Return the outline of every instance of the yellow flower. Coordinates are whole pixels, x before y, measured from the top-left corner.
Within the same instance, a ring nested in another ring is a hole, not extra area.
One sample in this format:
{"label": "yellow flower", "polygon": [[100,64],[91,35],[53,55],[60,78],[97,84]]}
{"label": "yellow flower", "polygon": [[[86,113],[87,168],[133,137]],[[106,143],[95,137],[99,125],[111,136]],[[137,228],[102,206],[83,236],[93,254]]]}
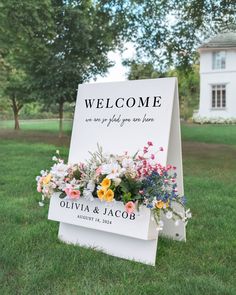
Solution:
{"label": "yellow flower", "polygon": [[111,180],[107,178],[104,178],[102,182],[101,181],[101,186],[106,189],[110,187],[111,183]]}
{"label": "yellow flower", "polygon": [[162,209],[164,205],[164,202],[160,200],[159,202],[158,200],[155,206],[157,207],[155,208]]}
{"label": "yellow flower", "polygon": [[105,196],[105,200],[108,202],[109,202],[113,201],[114,197],[114,192],[110,189],[106,192]]}
{"label": "yellow flower", "polygon": [[44,176],[43,183],[45,185],[47,185],[50,181],[52,177],[51,173],[50,175],[49,173],[45,178]]}
{"label": "yellow flower", "polygon": [[103,200],[105,196],[106,192],[106,189],[102,189],[104,188],[101,189],[97,191],[97,195],[100,200]]}

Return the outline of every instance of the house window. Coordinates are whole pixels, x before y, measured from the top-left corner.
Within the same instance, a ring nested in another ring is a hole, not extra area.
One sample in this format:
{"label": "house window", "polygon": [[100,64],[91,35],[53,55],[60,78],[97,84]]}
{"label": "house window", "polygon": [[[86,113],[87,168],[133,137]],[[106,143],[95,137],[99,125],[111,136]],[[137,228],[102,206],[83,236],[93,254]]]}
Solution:
{"label": "house window", "polygon": [[213,52],[213,66],[212,64],[213,69],[225,69],[226,65],[226,52],[224,51],[215,51],[217,52]]}
{"label": "house window", "polygon": [[217,109],[221,109],[226,107],[226,85],[222,84],[218,84],[220,85],[212,85],[212,108]]}

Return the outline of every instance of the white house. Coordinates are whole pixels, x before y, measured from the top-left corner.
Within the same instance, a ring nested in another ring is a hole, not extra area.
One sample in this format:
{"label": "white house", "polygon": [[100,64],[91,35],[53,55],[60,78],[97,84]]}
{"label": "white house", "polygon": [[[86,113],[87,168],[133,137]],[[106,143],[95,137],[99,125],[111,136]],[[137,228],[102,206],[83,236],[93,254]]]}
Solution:
{"label": "white house", "polygon": [[209,122],[220,122],[232,122],[236,123],[236,32],[228,32],[219,34],[209,40],[198,48],[198,51],[200,55],[200,101],[199,110],[193,116],[194,121],[202,123]]}

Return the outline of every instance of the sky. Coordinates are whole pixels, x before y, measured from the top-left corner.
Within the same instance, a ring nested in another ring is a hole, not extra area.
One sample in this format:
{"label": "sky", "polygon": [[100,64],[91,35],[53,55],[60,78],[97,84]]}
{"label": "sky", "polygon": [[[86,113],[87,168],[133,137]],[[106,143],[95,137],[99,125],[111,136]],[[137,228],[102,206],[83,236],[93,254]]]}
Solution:
{"label": "sky", "polygon": [[115,62],[115,65],[109,69],[109,70],[105,77],[97,76],[96,81],[91,81],[94,83],[106,82],[123,81],[127,80],[126,74],[128,70],[128,68],[123,66],[122,63],[122,59],[130,58],[134,57],[135,53],[134,47],[131,43],[127,43],[125,46],[126,50],[124,51],[122,55],[121,54],[118,50],[113,52],[109,52],[108,55],[109,60]]}

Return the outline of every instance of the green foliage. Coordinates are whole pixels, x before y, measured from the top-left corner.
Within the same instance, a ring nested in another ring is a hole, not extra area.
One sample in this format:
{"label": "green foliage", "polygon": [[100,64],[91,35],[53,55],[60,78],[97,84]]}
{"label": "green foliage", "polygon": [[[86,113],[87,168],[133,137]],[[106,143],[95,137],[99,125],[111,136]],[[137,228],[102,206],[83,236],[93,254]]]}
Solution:
{"label": "green foliage", "polygon": [[152,63],[138,63],[134,60],[131,61],[125,61],[124,64],[125,66],[129,66],[128,79],[129,80],[150,79],[153,78],[163,77],[163,74],[154,69],[154,67]]}
{"label": "green foliage", "polygon": [[[56,103],[62,103],[66,101],[74,101],[76,96],[77,84],[87,81],[98,74],[105,73],[110,64],[107,58],[107,52],[115,48],[119,41],[119,37],[122,33],[122,27],[120,22],[116,23],[111,10],[106,8],[101,4],[95,4],[91,1],[46,1],[35,4],[24,1],[19,4],[14,1],[10,1],[4,6],[6,13],[11,14],[7,28],[9,32],[14,32],[21,35],[23,40],[16,39],[20,48],[26,48],[26,50],[16,53],[19,60],[27,60],[26,64],[22,65],[32,78],[33,87],[38,90],[38,94],[44,99],[47,104]],[[16,10],[19,6],[20,13]]]}
{"label": "green foliage", "polygon": [[2,96],[0,96],[0,120],[2,120],[11,119],[12,117],[12,111],[10,110],[11,108],[10,102],[6,97]]}
{"label": "green foliage", "polygon": [[81,171],[79,170],[75,170],[73,173],[73,177],[78,180],[79,179],[81,178]]}
{"label": "green foliage", "polygon": [[19,129],[19,123],[18,119],[19,113],[25,103],[32,101],[35,98],[31,92],[29,80],[29,76],[25,72],[25,71],[21,69],[17,63],[12,53],[9,53],[5,59],[2,59],[3,62],[2,73],[3,78],[0,79],[0,84],[2,88],[0,95],[0,100],[4,100],[4,98],[8,98],[10,101],[10,105],[12,109],[14,114],[15,124],[15,129]]}
{"label": "green foliage", "polygon": [[5,96],[9,97],[10,99],[15,98],[20,102],[22,103],[30,101],[30,94],[28,90],[28,81],[25,72],[20,69],[17,69],[13,67],[12,66],[9,70],[7,77],[7,80],[4,88],[4,92]]}
{"label": "green foliage", "polygon": [[188,71],[186,71],[180,68],[178,68],[174,70],[170,70],[167,74],[167,76],[173,76],[178,78],[179,90],[180,109],[180,113],[182,118],[186,120],[187,120],[192,117],[194,109],[197,109],[199,105],[200,88],[200,84],[199,65],[194,65],[190,67]]}
{"label": "green foliage", "polygon": [[131,196],[132,196],[130,192],[126,193],[125,192],[122,196],[122,200],[124,204],[125,204],[133,199],[132,198]]}
{"label": "green foliage", "polygon": [[120,184],[122,194],[124,194],[123,199],[123,200],[125,203],[131,200],[132,199],[138,199],[140,198],[139,193],[139,191],[141,187],[141,183],[137,182],[135,179],[128,177],[124,177],[126,178],[122,178],[122,182]]}
{"label": "green foliage", "polygon": [[[111,7],[107,3],[90,1],[51,1],[45,0],[37,2],[10,0],[1,4],[0,17],[1,15],[0,25],[1,29],[0,40],[4,45],[0,52],[0,57],[7,58],[11,55],[14,59],[17,71],[24,72],[29,78],[26,85],[37,95],[37,99],[41,99],[47,107],[51,105],[57,105],[60,119],[63,117],[63,107],[65,102],[71,102],[75,100],[78,84],[88,80],[99,74],[104,74],[111,65],[107,57],[107,53],[115,48],[120,42],[120,36],[124,34],[125,23],[122,18],[118,18]],[[25,92],[22,88],[21,97],[25,96]]]}

